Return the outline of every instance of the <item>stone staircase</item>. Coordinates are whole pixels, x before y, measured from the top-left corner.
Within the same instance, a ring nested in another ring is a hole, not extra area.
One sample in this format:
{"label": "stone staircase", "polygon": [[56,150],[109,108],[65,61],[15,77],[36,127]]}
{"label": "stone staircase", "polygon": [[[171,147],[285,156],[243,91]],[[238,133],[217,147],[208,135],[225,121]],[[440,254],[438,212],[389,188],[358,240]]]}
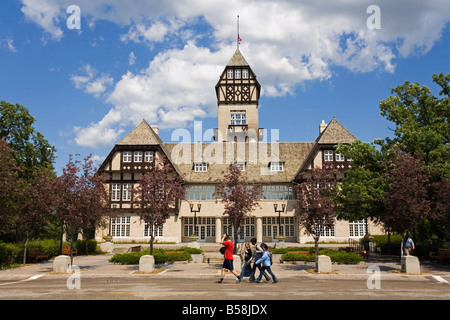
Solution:
{"label": "stone staircase", "polygon": [[220,244],[210,243],[206,243],[204,244],[200,244],[200,247],[203,251],[204,255],[203,259],[203,263],[216,264],[222,264],[224,259],[223,255],[219,252],[219,250],[221,246]]}

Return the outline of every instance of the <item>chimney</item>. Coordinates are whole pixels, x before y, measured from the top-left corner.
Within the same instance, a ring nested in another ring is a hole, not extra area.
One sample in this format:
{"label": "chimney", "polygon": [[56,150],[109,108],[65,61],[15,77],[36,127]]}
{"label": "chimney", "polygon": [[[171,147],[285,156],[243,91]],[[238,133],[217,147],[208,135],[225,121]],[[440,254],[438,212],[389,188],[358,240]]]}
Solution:
{"label": "chimney", "polygon": [[157,125],[151,125],[152,130],[156,133],[155,134],[159,136],[159,126]]}
{"label": "chimney", "polygon": [[327,123],[326,125],[325,120],[322,120],[322,122],[319,126],[319,134],[323,134],[322,133],[325,129],[327,127]]}

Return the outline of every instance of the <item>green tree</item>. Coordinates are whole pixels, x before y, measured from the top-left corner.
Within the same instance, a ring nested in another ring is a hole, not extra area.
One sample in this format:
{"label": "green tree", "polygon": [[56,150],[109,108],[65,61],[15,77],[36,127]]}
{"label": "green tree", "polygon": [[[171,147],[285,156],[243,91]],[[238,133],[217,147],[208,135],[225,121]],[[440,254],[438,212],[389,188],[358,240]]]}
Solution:
{"label": "green tree", "polygon": [[20,174],[21,177],[30,178],[33,172],[40,168],[46,168],[53,171],[53,163],[55,158],[54,154],[56,150],[49,143],[40,132],[36,131],[33,125],[36,120],[32,117],[27,108],[19,104],[12,104],[2,100],[0,103],[0,139],[8,142],[10,148],[14,151],[13,156],[17,164],[23,169]]}
{"label": "green tree", "polygon": [[384,161],[386,154],[378,149],[374,143],[370,144],[357,140],[349,145],[339,145],[336,152],[343,154],[347,159],[352,159],[351,169],[347,171],[338,189],[336,187],[336,195],[335,199],[336,203],[337,218],[350,221],[366,219],[370,218],[377,219],[385,214],[385,195],[386,185],[382,177],[385,165]]}
{"label": "green tree", "polygon": [[433,81],[442,89],[439,93],[440,98],[434,96],[428,87],[406,81],[404,84],[392,89],[391,93],[396,94],[380,102],[381,115],[385,116],[387,119],[395,123],[394,135],[394,139],[386,138],[384,143],[391,148],[395,144],[402,150],[413,155],[418,154],[423,156],[426,165],[434,165],[443,166],[448,169],[447,159],[450,152],[450,127],[448,121],[450,114],[450,88],[449,84],[450,78],[450,74],[445,75],[441,73],[439,74],[433,74]]}

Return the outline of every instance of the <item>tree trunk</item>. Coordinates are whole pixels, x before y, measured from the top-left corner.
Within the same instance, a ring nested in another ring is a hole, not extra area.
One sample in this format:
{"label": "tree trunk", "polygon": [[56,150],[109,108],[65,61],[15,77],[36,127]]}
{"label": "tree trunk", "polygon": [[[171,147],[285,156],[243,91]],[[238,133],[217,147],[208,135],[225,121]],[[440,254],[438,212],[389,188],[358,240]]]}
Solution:
{"label": "tree trunk", "polygon": [[316,236],[314,237],[315,245],[315,260],[316,268],[316,272],[318,272],[319,268],[318,269],[318,264],[319,248],[319,240],[320,236]]}
{"label": "tree trunk", "polygon": [[27,252],[28,245],[29,239],[29,235],[27,231],[26,241],[24,247],[23,260],[23,264],[26,264]]}
{"label": "tree trunk", "polygon": [[152,234],[150,238],[150,255],[153,255],[153,250],[154,238],[155,238],[153,234]]}

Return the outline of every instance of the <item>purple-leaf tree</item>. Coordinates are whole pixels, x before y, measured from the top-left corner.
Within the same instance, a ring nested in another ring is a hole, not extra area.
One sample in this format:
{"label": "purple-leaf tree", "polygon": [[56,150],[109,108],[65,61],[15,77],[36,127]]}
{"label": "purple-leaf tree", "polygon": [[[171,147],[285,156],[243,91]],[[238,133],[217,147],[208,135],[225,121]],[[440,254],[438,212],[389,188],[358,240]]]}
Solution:
{"label": "purple-leaf tree", "polygon": [[[234,231],[234,242],[237,243],[238,239],[238,232],[241,227],[244,224],[245,220],[255,207],[259,205],[257,200],[261,197],[261,190],[262,188],[260,184],[255,184],[248,181],[246,176],[242,175],[238,166],[230,164],[228,172],[224,173],[223,179],[219,181],[219,187],[216,193],[224,205],[224,210],[223,215],[228,216],[231,222],[232,227]],[[235,245],[235,253],[237,249]]]}
{"label": "purple-leaf tree", "polygon": [[335,213],[334,190],[337,184],[336,175],[340,172],[331,165],[324,164],[323,168],[316,167],[304,174],[304,181],[297,186],[297,197],[296,210],[300,225],[304,227],[306,232],[313,237],[315,243],[316,271],[318,267],[319,239],[321,235],[325,230],[334,227],[336,213]]}
{"label": "purple-leaf tree", "polygon": [[132,203],[133,207],[138,213],[141,221],[144,221],[149,232],[150,238],[150,254],[153,255],[153,245],[155,238],[155,231],[162,227],[172,212],[178,209],[178,201],[184,199],[185,191],[182,178],[179,176],[170,163],[165,160],[165,157],[161,157],[159,160],[155,160],[155,165],[147,172],[140,177],[136,186],[132,190]]}
{"label": "purple-leaf tree", "polygon": [[103,183],[104,179],[96,173],[93,165],[92,154],[85,158],[82,162],[78,160],[74,161],[71,155],[69,155],[69,161],[63,169],[63,173],[58,179],[58,185],[59,189],[58,198],[57,214],[63,223],[70,242],[70,249],[71,262],[73,259],[73,241],[75,237],[83,228],[100,226],[102,219],[102,215],[105,209],[107,203],[106,194]]}
{"label": "purple-leaf tree", "polygon": [[386,214],[381,217],[382,222],[393,231],[401,234],[407,232],[414,232],[415,226],[429,216],[431,203],[428,197],[428,187],[430,176],[429,170],[425,165],[423,160],[419,157],[415,157],[397,148],[393,148],[394,153],[392,159],[386,160],[386,169],[383,176],[387,184],[388,190],[385,196],[386,202]]}

